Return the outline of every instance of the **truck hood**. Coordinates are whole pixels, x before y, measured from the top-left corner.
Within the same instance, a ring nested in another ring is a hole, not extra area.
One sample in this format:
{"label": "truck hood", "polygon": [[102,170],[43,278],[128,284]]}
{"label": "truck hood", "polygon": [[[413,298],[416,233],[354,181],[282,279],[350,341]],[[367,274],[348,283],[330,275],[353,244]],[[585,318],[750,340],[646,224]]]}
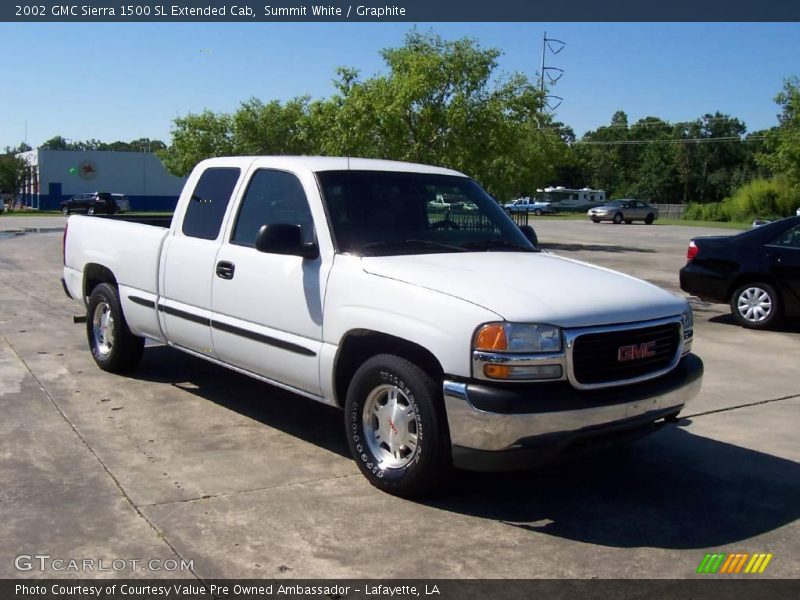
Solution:
{"label": "truck hood", "polygon": [[590,326],[640,321],[679,315],[688,306],[684,299],[652,284],[618,272],[546,253],[485,252],[481,253],[450,253],[404,256],[362,258],[362,268],[367,273],[400,281],[452,296],[488,309],[513,322],[541,322],[564,327]]}

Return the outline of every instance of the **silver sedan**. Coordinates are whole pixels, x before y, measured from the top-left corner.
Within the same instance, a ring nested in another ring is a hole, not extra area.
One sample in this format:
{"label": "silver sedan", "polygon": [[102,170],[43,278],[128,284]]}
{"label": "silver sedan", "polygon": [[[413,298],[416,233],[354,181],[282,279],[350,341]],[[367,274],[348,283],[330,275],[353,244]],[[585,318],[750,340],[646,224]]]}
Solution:
{"label": "silver sedan", "polygon": [[636,220],[640,220],[649,225],[653,223],[658,216],[658,209],[639,200],[630,199],[612,200],[602,206],[592,208],[586,214],[593,222],[598,223],[602,221],[610,221],[616,224],[624,222],[629,224]]}

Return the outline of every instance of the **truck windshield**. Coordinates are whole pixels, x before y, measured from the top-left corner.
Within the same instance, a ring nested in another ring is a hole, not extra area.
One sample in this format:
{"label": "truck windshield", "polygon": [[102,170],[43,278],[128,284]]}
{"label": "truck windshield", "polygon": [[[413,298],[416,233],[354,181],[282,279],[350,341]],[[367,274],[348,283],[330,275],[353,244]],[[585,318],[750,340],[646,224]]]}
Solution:
{"label": "truck windshield", "polygon": [[434,174],[378,171],[325,171],[317,173],[338,252],[365,256],[419,254],[442,252],[494,251],[537,251],[502,209],[477,183],[465,177]]}

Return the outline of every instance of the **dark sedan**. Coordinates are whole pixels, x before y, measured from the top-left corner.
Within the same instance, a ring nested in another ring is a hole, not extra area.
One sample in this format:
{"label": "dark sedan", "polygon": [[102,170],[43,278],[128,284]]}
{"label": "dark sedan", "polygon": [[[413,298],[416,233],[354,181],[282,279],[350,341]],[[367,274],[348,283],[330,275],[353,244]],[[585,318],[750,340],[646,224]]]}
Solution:
{"label": "dark sedan", "polygon": [[68,200],[62,202],[60,206],[63,214],[68,215],[72,213],[85,213],[89,215],[98,214],[114,214],[120,211],[116,201],[111,193],[99,192],[76,195]]}
{"label": "dark sedan", "polygon": [[762,329],[773,325],[784,316],[800,316],[800,217],[790,217],[732,236],[703,237],[692,239],[689,245],[686,264],[680,272],[680,285],[683,290],[706,301],[729,303],[733,318],[744,327]]}

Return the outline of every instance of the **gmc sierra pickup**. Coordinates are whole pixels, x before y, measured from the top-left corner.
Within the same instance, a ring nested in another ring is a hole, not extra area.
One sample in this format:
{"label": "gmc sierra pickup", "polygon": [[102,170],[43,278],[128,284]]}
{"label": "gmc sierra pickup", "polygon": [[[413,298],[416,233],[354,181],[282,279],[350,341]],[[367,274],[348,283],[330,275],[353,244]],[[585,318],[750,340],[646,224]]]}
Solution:
{"label": "gmc sierra pickup", "polygon": [[[64,289],[86,308],[88,345],[99,368],[113,373],[134,369],[149,338],[313,399],[343,408],[346,437],[356,463],[373,486],[406,497],[429,491],[451,465],[475,469],[516,468],[639,436],[673,420],[701,386],[703,364],[691,351],[694,317],[685,299],[629,276],[537,250],[533,229],[518,227],[477,183],[456,171],[422,165],[366,159],[298,157],[235,157],[203,160],[189,176],[169,228],[97,217],[71,216],[64,233]],[[443,213],[430,208],[437,196],[461,196],[478,208],[467,214]]]}

